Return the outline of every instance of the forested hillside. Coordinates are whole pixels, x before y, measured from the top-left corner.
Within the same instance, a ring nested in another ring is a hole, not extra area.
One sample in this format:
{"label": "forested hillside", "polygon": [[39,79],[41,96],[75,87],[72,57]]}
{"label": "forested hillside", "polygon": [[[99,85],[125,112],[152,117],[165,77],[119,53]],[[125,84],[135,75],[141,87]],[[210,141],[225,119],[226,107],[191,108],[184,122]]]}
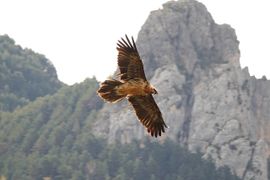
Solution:
{"label": "forested hillside", "polygon": [[63,84],[58,80],[55,68],[45,56],[36,53],[29,49],[22,49],[19,45],[15,45],[15,41],[6,35],[0,37],[0,111],[13,111],[16,107],[25,105],[30,101],[34,101],[37,97],[55,93]]}
{"label": "forested hillside", "polygon": [[57,78],[56,72],[52,64],[43,56],[17,46],[14,41],[7,36],[0,36],[0,43],[0,121],[0,179],[17,180],[42,180],[45,176],[54,180],[70,179],[79,180],[83,179],[96,180],[110,179],[119,180],[131,179],[136,180],[169,180],[173,179],[178,180],[217,180],[233,180],[238,178],[232,175],[229,169],[225,167],[217,169],[211,161],[202,159],[200,154],[193,154],[174,142],[167,140],[163,142],[151,141],[147,139],[140,141],[134,141],[128,144],[122,144],[118,143],[108,144],[106,140],[96,137],[92,130],[94,122],[99,121],[96,116],[104,104],[96,94],[98,83],[95,78],[87,79],[82,83],[71,86],[64,85]]}
{"label": "forested hillside", "polygon": [[87,79],[83,83],[68,87],[64,87],[55,94],[42,97],[22,108],[11,113],[9,112],[1,113],[0,120],[0,173],[9,179],[31,179],[40,180],[44,177],[50,177],[53,179],[89,179],[93,180],[112,179],[136,179],[140,180],[145,179],[158,179],[163,180],[168,179],[189,180],[196,179],[209,180],[238,179],[231,174],[229,168],[223,168],[216,170],[214,164],[209,161],[202,160],[200,154],[192,154],[178,145],[170,141],[166,141],[161,144],[147,140],[139,142],[135,141],[129,144],[123,145],[117,143],[108,145],[106,141],[96,137],[91,131],[91,126],[95,119],[97,111],[102,107],[103,103],[96,95],[95,91],[99,85],[95,79]]}

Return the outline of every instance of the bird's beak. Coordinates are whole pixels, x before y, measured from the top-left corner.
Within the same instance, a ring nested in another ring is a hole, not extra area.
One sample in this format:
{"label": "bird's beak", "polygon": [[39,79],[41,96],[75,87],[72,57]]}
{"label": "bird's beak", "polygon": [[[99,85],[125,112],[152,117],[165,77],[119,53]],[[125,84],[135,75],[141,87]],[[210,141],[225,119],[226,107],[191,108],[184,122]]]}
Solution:
{"label": "bird's beak", "polygon": [[158,93],[154,88],[154,94],[158,94]]}

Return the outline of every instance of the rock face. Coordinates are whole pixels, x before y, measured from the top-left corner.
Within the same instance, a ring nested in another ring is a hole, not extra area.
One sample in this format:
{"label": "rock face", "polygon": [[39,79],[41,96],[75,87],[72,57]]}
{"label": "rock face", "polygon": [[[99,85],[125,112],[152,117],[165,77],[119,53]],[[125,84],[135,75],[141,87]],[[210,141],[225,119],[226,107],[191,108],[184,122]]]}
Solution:
{"label": "rock face", "polygon": [[[192,151],[199,151],[203,153],[205,158],[212,158],[218,166],[228,165],[232,171],[240,177],[246,180],[252,179],[261,180],[267,179],[267,159],[269,155],[270,131],[270,82],[265,79],[257,79],[250,76],[247,68],[241,69],[239,61],[240,54],[236,35],[234,30],[228,25],[217,25],[203,4],[192,0],[170,1],[163,5],[163,9],[153,11],[142,28],[138,36],[137,45],[145,66],[146,75],[150,81],[159,91],[158,96],[154,96],[163,114],[166,123],[170,127],[160,139],[169,138],[185,146]],[[138,121],[127,102],[124,101],[118,104],[106,104],[100,112],[93,129],[97,135],[107,138],[109,142],[121,141],[123,143],[128,143],[135,139],[149,138],[146,131]]]}

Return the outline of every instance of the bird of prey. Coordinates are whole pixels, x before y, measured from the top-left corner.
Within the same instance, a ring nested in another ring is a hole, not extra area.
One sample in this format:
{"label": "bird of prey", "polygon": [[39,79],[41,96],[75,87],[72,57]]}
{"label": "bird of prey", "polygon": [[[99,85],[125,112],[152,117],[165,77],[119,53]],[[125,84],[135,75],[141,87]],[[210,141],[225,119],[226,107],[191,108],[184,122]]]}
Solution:
{"label": "bird of prey", "polygon": [[152,95],[157,93],[156,89],[148,82],[145,75],[142,61],[140,57],[133,38],[132,36],[132,41],[130,41],[126,34],[126,39],[121,38],[117,43],[118,57],[118,65],[120,72],[119,76],[121,80],[111,79],[106,80],[100,84],[100,87],[97,92],[99,96],[108,102],[114,103],[126,98],[130,103],[133,107],[137,116],[140,121],[147,129],[148,133],[155,137],[160,136],[162,132],[165,132],[166,125],[163,119],[162,114],[159,109]]}

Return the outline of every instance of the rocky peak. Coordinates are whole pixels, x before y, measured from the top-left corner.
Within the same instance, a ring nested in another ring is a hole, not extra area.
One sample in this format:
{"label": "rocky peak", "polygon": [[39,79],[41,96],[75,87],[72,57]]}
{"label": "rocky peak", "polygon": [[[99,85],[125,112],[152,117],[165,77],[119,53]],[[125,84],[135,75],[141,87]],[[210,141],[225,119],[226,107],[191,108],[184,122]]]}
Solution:
{"label": "rocky peak", "polygon": [[[240,53],[238,47],[239,43],[234,30],[228,25],[218,25],[214,21],[204,5],[194,0],[183,0],[181,1],[171,1],[164,4],[162,9],[151,12],[147,20],[138,35],[137,44],[141,58],[143,59],[146,75],[152,84],[158,89],[159,93],[155,98],[163,114],[166,123],[170,127],[160,139],[169,138],[185,146],[192,151],[199,151],[203,153],[205,158],[210,157],[216,162],[217,166],[228,165],[235,174],[244,179],[267,179],[267,159],[269,155],[269,132],[270,82],[264,79],[260,80],[250,77],[247,68],[241,69],[239,61]],[[99,113],[96,123],[93,128],[97,135],[107,138],[109,143],[117,141],[128,143],[135,139],[149,138],[145,130],[136,119],[135,115],[129,107],[127,101],[116,104],[106,104]]]}
{"label": "rocky peak", "polygon": [[[238,43],[234,30],[229,25],[217,25],[212,18],[203,4],[193,1],[172,1],[163,5],[163,9],[152,12],[140,31],[137,42],[140,53],[144,60],[146,70],[151,76],[156,67],[170,64],[175,64],[183,71],[184,69],[186,73],[192,74],[195,65],[199,65],[205,67],[209,67],[209,64],[213,63],[220,64],[227,63],[231,58],[226,56],[235,56],[235,54],[239,54]],[[233,61],[233,63],[239,66],[239,61]]]}

